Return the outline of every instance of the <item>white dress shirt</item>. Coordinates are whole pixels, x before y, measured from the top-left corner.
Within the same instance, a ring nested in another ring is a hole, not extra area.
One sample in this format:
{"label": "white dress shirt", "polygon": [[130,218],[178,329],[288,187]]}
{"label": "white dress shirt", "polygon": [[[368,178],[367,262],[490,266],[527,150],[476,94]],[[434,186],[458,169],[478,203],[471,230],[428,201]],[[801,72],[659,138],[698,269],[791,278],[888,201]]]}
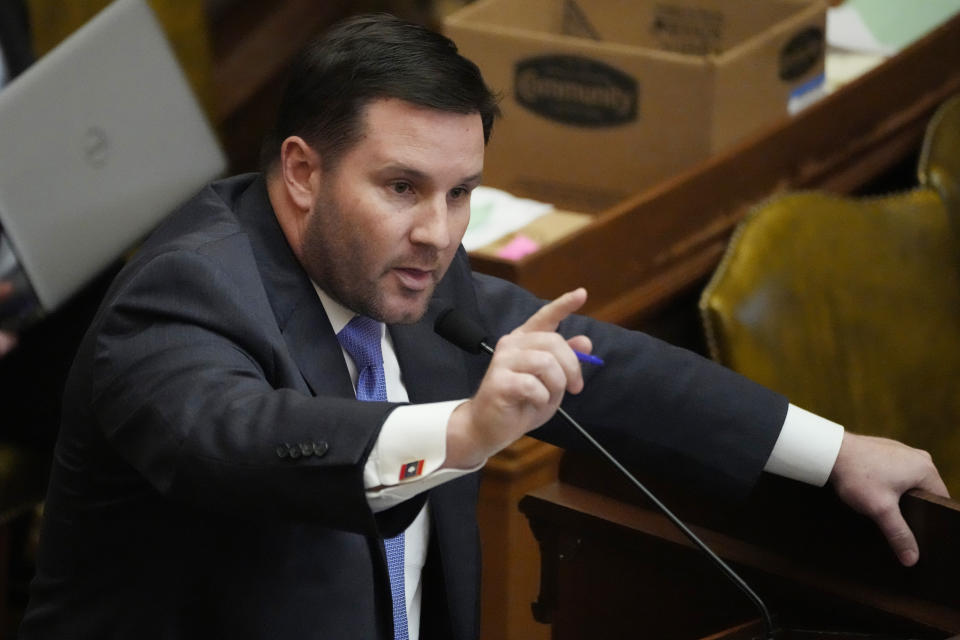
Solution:
{"label": "white dress shirt", "polygon": [[[467,399],[402,406],[394,410],[385,421],[364,468],[364,480],[368,502],[374,512],[382,511],[442,483],[476,470],[484,465],[469,469],[440,469],[445,459],[446,425],[454,409]],[[782,430],[765,465],[765,471],[822,487],[829,478],[838,454],[844,431],[842,426],[790,404]],[[405,590],[410,640],[418,640],[422,590],[421,578],[429,541],[428,502],[405,532]],[[388,400],[394,402],[409,401],[389,332],[381,324],[381,346]],[[314,284],[335,333],[339,332],[356,314],[342,306]],[[424,461],[420,473],[414,477],[401,479],[401,470],[411,461]],[[356,366],[347,352],[341,349],[354,385],[358,377]]]}

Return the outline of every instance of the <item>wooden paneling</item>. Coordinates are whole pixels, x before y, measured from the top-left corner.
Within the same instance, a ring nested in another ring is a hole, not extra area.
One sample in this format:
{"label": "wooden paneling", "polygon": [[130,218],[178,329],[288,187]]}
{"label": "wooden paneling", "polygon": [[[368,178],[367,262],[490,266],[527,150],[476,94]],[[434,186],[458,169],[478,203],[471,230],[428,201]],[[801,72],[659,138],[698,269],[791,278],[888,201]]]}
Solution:
{"label": "wooden paneling", "polygon": [[534,620],[531,610],[539,585],[539,550],[528,525],[518,506],[520,500],[529,491],[556,480],[561,450],[529,438],[523,438],[489,460],[483,471],[478,510],[483,556],[482,618],[481,629],[483,640],[546,640],[550,635],[550,626]]}

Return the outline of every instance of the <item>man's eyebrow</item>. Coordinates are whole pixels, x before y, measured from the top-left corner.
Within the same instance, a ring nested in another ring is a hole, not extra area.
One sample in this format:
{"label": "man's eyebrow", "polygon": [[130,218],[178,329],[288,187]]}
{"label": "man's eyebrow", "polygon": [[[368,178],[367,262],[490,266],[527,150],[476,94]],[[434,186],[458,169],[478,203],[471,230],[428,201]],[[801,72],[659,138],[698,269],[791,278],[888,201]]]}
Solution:
{"label": "man's eyebrow", "polygon": [[392,163],[379,168],[378,173],[397,173],[409,178],[420,180],[425,180],[429,179],[429,175],[427,173],[404,164]]}
{"label": "man's eyebrow", "polygon": [[[377,173],[397,173],[405,177],[419,181],[427,181],[432,180],[431,176],[427,173],[404,164],[390,164],[380,168]],[[482,179],[482,171],[463,178],[460,182],[467,185],[477,185],[481,183]]]}
{"label": "man's eyebrow", "polygon": [[479,185],[482,181],[482,172],[479,172],[465,178],[465,179],[461,181],[465,184],[474,186]]}

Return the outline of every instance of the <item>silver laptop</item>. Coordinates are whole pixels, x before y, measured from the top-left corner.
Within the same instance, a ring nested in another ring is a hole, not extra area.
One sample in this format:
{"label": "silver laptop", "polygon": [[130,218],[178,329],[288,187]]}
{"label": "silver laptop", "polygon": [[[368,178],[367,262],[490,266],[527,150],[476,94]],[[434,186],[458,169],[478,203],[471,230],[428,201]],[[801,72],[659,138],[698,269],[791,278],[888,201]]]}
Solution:
{"label": "silver laptop", "polygon": [[225,171],[226,160],[153,14],[144,0],[117,0],[0,91],[0,322],[0,326],[21,326],[53,310],[151,230],[166,215],[205,184]]}

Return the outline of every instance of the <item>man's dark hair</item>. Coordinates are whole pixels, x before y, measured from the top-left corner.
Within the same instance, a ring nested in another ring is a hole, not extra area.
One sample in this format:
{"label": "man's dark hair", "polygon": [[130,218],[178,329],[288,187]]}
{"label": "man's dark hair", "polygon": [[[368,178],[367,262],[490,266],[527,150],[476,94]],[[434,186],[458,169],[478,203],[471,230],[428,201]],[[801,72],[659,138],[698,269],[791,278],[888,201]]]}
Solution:
{"label": "man's dark hair", "polygon": [[369,102],[379,99],[394,98],[424,107],[465,114],[477,113],[481,116],[485,142],[489,141],[494,119],[499,113],[497,98],[486,85],[477,66],[459,54],[456,45],[449,39],[422,26],[385,14],[360,15],[343,21],[309,44],[294,60],[274,128],[265,140],[261,155],[261,164],[267,171],[277,161],[283,139],[297,134],[319,152],[326,169],[335,166],[340,157],[361,135],[363,109]]}

